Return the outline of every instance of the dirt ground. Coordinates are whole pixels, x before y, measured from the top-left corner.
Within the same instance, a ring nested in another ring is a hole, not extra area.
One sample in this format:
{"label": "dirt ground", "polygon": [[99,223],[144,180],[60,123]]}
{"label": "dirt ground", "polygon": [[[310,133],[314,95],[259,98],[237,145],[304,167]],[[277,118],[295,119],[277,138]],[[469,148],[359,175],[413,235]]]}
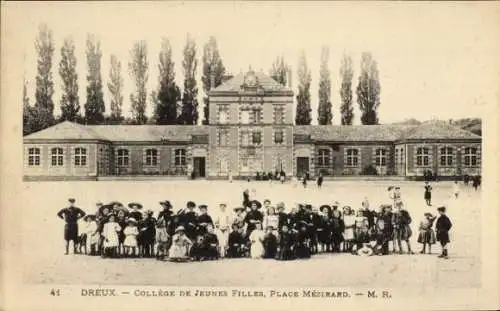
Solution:
{"label": "dirt ground", "polygon": [[[56,284],[162,285],[179,286],[301,286],[330,287],[334,286],[409,287],[464,287],[479,286],[481,265],[480,257],[481,207],[480,192],[462,189],[458,201],[452,198],[451,182],[440,182],[433,185],[433,207],[427,207],[423,199],[423,184],[415,182],[400,182],[403,199],[413,219],[412,227],[414,234],[411,239],[416,255],[400,255],[361,257],[345,254],[318,254],[307,260],[283,262],[273,260],[227,259],[209,262],[175,263],[157,261],[153,259],[104,259],[81,255],[64,255],[63,221],[56,217],[57,211],[65,206],[68,197],[76,198],[78,206],[88,212],[95,212],[94,204],[98,201],[118,200],[124,203],[138,201],[156,212],[160,209],[157,201],[169,199],[176,210],[184,207],[187,200],[192,200],[199,204],[208,204],[211,216],[215,215],[217,202],[227,202],[231,208],[241,203],[244,188],[255,189],[257,196],[260,200],[268,198],[274,203],[282,200],[288,208],[296,202],[309,202],[317,205],[335,201],[358,208],[366,195],[373,207],[389,202],[387,188],[391,182],[328,181],[318,190],[312,182],[307,189],[290,183],[282,184],[264,182],[190,181],[148,181],[140,182],[116,181],[112,182],[52,182],[24,184],[22,225],[24,274],[27,283]],[[421,247],[416,241],[418,224],[425,211],[436,213],[435,206],[446,203],[453,226],[451,233],[450,260],[437,259],[440,247],[435,244],[432,255],[417,254]]]}

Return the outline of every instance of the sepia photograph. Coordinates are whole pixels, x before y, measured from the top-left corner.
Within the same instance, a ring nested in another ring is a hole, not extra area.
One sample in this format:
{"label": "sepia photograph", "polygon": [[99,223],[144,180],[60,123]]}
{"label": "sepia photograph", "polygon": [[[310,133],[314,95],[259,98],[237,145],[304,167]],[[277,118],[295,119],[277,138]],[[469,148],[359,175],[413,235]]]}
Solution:
{"label": "sepia photograph", "polygon": [[[168,295],[241,299],[288,299],[350,300],[356,310],[371,309],[368,298],[386,299],[386,309],[422,309],[416,305],[390,305],[394,291],[445,295],[424,306],[434,309],[500,308],[498,295],[485,297],[498,289],[498,278],[484,278],[498,271],[498,202],[495,152],[498,142],[497,119],[500,95],[500,3],[296,2],[136,2],[7,2],[2,4],[2,113],[2,129],[15,129],[1,135],[12,144],[2,164],[8,184],[2,182],[2,208],[12,205],[4,235],[15,249],[19,286],[51,288],[45,297],[53,300],[74,286],[78,299],[99,296],[115,296],[115,290],[130,298]],[[457,298],[443,293],[466,291],[474,293]],[[66,310],[85,308],[80,303]]]}

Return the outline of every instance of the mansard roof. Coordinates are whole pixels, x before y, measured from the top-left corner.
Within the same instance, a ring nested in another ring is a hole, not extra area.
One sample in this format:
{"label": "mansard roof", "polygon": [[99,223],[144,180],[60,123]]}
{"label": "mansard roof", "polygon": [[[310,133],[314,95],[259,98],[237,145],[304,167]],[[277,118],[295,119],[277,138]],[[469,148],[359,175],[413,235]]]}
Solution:
{"label": "mansard roof", "polygon": [[293,92],[291,89],[279,83],[269,76],[261,72],[255,72],[251,70],[245,73],[241,73],[236,75],[209,92],[209,96],[233,95],[236,93],[249,93],[253,92],[274,95],[292,96]]}

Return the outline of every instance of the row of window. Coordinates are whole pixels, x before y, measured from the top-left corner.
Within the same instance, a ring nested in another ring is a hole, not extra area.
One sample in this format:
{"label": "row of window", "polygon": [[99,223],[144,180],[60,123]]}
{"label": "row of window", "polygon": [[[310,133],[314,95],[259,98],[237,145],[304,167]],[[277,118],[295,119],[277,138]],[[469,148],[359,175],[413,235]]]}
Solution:
{"label": "row of window", "polygon": [[[64,166],[64,152],[63,148],[56,147],[50,149],[51,166]],[[74,148],[74,165],[77,166],[87,166],[87,148]],[[156,149],[145,149],[145,166],[157,166],[159,162],[159,151]],[[41,160],[41,153],[40,148],[28,148],[28,166],[40,166]],[[126,149],[118,149],[116,155],[117,165],[121,167],[127,167],[130,163],[130,152]],[[186,166],[186,149],[175,149],[174,154],[175,166]]]}
{"label": "row of window", "polygon": [[[439,149],[439,166],[451,166],[455,165],[455,153],[453,147],[443,147]],[[478,149],[474,147],[464,147],[463,162],[464,166],[477,166],[478,162]],[[419,147],[416,151],[416,166],[430,166],[430,148],[426,147]],[[359,149],[346,149],[345,166],[357,167],[359,162]],[[317,157],[317,162],[319,166],[330,166],[331,154],[330,149],[319,149]],[[386,166],[387,160],[386,153],[386,149],[382,148],[377,148],[375,151],[375,166]],[[396,149],[395,159],[399,163],[403,163],[403,150]]]}
{"label": "row of window", "polygon": [[[145,155],[145,166],[157,166],[159,163],[159,153],[158,149],[152,149],[147,149],[144,151]],[[118,167],[128,167],[130,164],[130,153],[128,149],[118,149],[116,155],[116,162]],[[174,162],[175,166],[185,166],[187,162],[186,161],[186,149],[174,149]]]}
{"label": "row of window", "polygon": [[[262,136],[261,132],[257,131],[240,131],[241,139],[241,145],[243,146],[260,145],[262,142]],[[229,132],[224,129],[219,130],[219,135],[218,146],[228,146],[228,138]],[[274,144],[283,144],[284,140],[284,134],[283,130],[278,129],[274,131]]]}
{"label": "row of window", "polygon": [[[239,120],[241,124],[257,124],[261,123],[262,112],[261,108],[257,108],[242,109],[240,112],[240,120]],[[274,124],[283,124],[285,117],[285,110],[284,106],[279,105],[275,105],[273,109],[274,109]],[[218,114],[219,112],[219,123],[224,124],[229,122],[229,105],[219,105]]]}
{"label": "row of window", "polygon": [[[64,152],[63,148],[56,147],[50,149],[51,166],[55,166],[55,167],[64,165]],[[75,148],[74,151],[73,164],[78,167],[87,165],[87,148]],[[40,166],[41,160],[41,153],[40,148],[28,148],[28,166]]]}

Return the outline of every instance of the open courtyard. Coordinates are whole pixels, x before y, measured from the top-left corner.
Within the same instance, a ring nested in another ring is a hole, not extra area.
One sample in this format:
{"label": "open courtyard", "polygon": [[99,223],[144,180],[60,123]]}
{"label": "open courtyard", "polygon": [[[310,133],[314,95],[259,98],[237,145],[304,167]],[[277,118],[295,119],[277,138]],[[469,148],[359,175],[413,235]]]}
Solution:
{"label": "open courtyard", "polygon": [[[322,189],[317,189],[315,183],[311,182],[307,189],[291,182],[283,184],[266,182],[169,180],[161,181],[54,182],[24,183],[22,228],[23,244],[24,278],[27,283],[58,284],[158,285],[183,286],[296,286],[334,287],[338,286],[403,287],[462,287],[479,286],[481,278],[480,242],[481,226],[481,193],[462,187],[459,199],[452,198],[452,182],[433,183],[433,207],[426,207],[423,197],[423,182],[396,182],[401,186],[402,198],[413,219],[412,225],[413,235],[411,240],[415,255],[398,255],[363,257],[346,254],[318,254],[307,260],[298,260],[286,262],[270,260],[234,259],[205,262],[176,263],[159,261],[152,259],[104,259],[82,255],[64,255],[63,221],[56,217],[56,213],[67,204],[67,198],[74,197],[78,206],[88,213],[94,213],[96,201],[108,202],[116,199],[124,204],[134,201],[142,203],[146,209],[152,209],[157,214],[160,200],[171,200],[175,211],[184,207],[188,199],[209,206],[209,214],[216,215],[219,202],[226,202],[231,209],[242,203],[242,192],[246,189],[255,189],[258,200],[270,199],[274,204],[280,201],[285,202],[288,211],[296,202],[308,202],[314,205],[328,204],[338,200],[341,204],[359,208],[364,197],[368,197],[372,210],[381,204],[390,202],[386,188],[394,183],[387,181],[326,181]],[[440,246],[434,244],[432,256],[418,254],[422,245],[417,244],[418,224],[426,211],[436,214],[436,207],[444,203],[448,208],[448,214],[453,223],[451,233],[450,256],[448,260],[439,259]]]}

